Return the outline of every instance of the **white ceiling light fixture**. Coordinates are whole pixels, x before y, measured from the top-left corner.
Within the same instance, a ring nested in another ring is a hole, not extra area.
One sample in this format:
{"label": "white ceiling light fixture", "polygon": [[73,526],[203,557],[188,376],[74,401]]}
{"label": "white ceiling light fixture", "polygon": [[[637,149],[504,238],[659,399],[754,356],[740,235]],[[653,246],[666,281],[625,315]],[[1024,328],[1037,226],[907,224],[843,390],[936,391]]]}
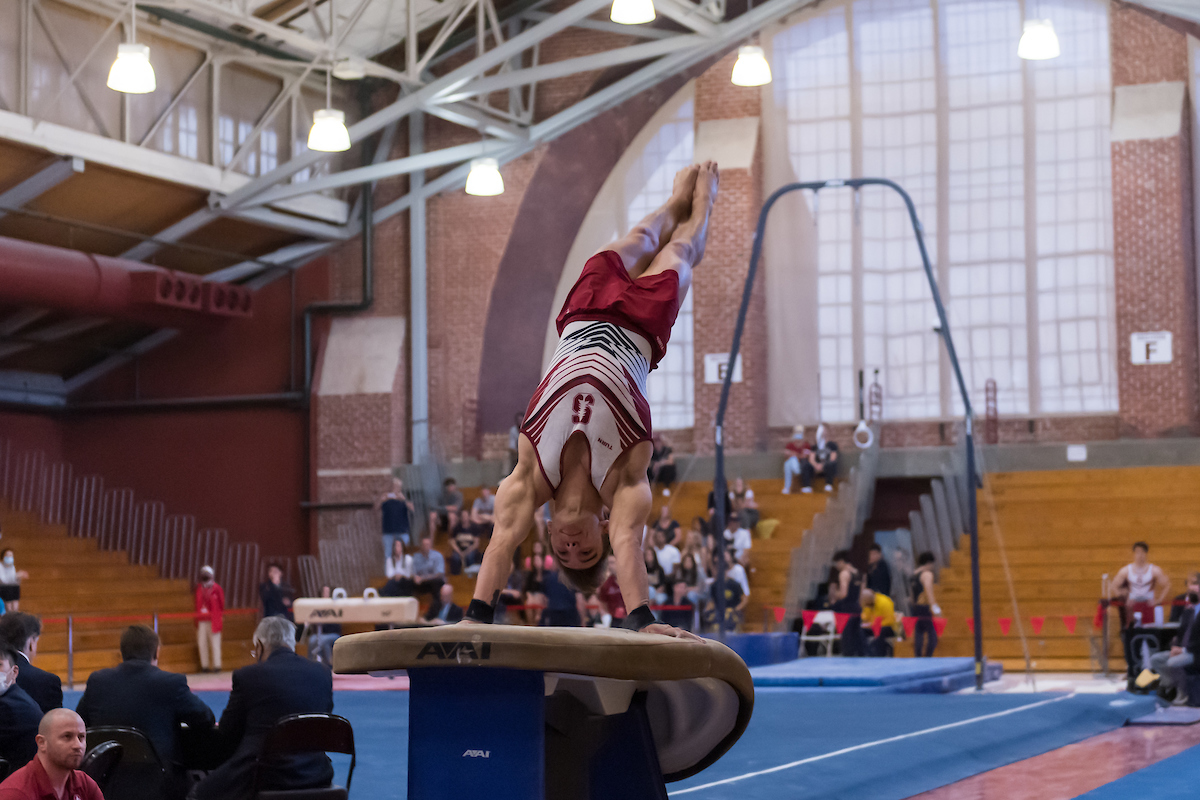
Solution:
{"label": "white ceiling light fixture", "polygon": [[504,191],[504,185],[497,159],[488,157],[484,157],[471,160],[471,168],[466,183],[465,192],[470,195],[487,197],[501,195]]}
{"label": "white ceiling light fixture", "polygon": [[130,42],[118,44],[118,54],[110,69],[107,81],[108,88],[127,94],[144,94],[153,92],[156,88],[156,80],[154,71],[149,59],[150,51],[148,45],[136,43],[136,3],[132,7],[132,19],[130,29]]}
{"label": "white ceiling light fixture", "polygon": [[365,78],[366,74],[366,66],[364,60],[357,58],[343,58],[336,62],[333,69],[333,76],[341,80],[361,80]]}
{"label": "white ceiling light fixture", "polygon": [[1028,60],[1044,60],[1056,58],[1061,54],[1059,41],[1051,20],[1047,19],[1031,19],[1024,22],[1023,33],[1019,42],[1017,53],[1020,58]]}
{"label": "white ceiling light fixture", "polygon": [[310,150],[325,152],[342,152],[348,150],[351,145],[349,134],[345,122],[345,113],[332,107],[331,94],[331,71],[327,71],[327,88],[326,107],[314,112],[312,126],[306,143]]}
{"label": "white ceiling light fixture", "polygon": [[760,46],[752,45],[739,47],[738,56],[732,72],[731,80],[734,85],[745,87],[754,87],[769,84],[772,80],[771,68],[765,56],[764,50]]}
{"label": "white ceiling light fixture", "polygon": [[653,0],[613,0],[610,13],[610,19],[616,23],[628,25],[646,24],[655,20],[656,16]]}

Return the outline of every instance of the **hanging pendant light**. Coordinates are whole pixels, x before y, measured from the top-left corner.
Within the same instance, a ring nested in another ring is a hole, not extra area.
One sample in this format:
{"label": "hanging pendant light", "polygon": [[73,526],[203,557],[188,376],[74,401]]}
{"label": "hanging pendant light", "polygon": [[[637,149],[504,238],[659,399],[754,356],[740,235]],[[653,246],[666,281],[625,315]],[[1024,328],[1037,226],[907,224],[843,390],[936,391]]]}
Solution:
{"label": "hanging pendant light", "polygon": [[1047,19],[1031,19],[1024,22],[1023,33],[1019,42],[1017,53],[1020,58],[1028,60],[1044,60],[1056,58],[1061,54],[1059,41],[1051,20]]}
{"label": "hanging pendant light", "polygon": [[149,59],[150,50],[146,44],[136,44],[136,5],[134,3],[130,31],[130,43],[119,44],[117,58],[113,63],[108,76],[107,85],[110,89],[129,94],[142,94],[154,92],[156,85],[155,73]]}
{"label": "hanging pendant light", "polygon": [[332,108],[331,95],[331,73],[327,70],[327,96],[326,108],[315,111],[307,143],[309,149],[322,152],[342,152],[348,150],[351,145],[349,133],[345,123],[345,114],[340,110]]}
{"label": "hanging pendant light", "polygon": [[469,174],[466,183],[465,190],[467,194],[477,196],[495,196],[504,193],[504,183],[495,158],[484,157],[472,160]]}
{"label": "hanging pendant light", "polygon": [[656,16],[653,0],[613,0],[610,13],[610,19],[616,23],[628,25],[635,25],[648,23],[654,21]]}
{"label": "hanging pendant light", "polygon": [[746,87],[762,86],[771,83],[772,77],[770,66],[761,47],[751,45],[739,47],[738,56],[733,69],[731,80],[734,85]]}

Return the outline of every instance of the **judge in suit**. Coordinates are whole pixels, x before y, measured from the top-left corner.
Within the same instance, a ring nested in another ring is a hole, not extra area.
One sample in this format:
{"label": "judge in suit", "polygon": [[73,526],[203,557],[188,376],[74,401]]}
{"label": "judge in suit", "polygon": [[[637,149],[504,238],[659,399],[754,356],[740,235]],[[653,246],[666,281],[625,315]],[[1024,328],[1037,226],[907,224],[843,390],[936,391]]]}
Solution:
{"label": "judge in suit", "polygon": [[62,680],[55,674],[38,668],[32,664],[37,652],[37,646],[42,630],[41,620],[33,614],[21,612],[11,612],[0,617],[0,643],[6,644],[17,651],[19,671],[17,683],[38,705],[43,713],[63,706]]}
{"label": "judge in suit", "polygon": [[10,770],[15,771],[29,762],[37,753],[36,737],[42,714],[36,703],[15,683],[20,666],[19,655],[8,645],[0,645],[0,757],[8,762]]}
{"label": "judge in suit", "polygon": [[194,789],[191,796],[203,800],[248,800],[254,795],[256,773],[258,777],[258,789],[279,790],[326,787],[330,785],[334,774],[331,762],[325,754],[295,755],[257,763],[267,734],[282,716],[299,713],[329,713],[333,710],[332,673],[328,666],[302,658],[295,653],[295,626],[284,617],[267,617],[260,622],[253,638],[258,663],[233,671],[231,696],[219,722],[219,730],[234,753],[230,759],[207,775]]}
{"label": "judge in suit", "polygon": [[463,619],[463,608],[453,603],[453,587],[449,584],[443,584],[439,592],[438,598],[432,602],[424,616],[425,621],[435,624],[453,624]]}
{"label": "judge in suit", "polygon": [[[161,797],[182,798],[186,793],[186,772],[182,764],[179,742],[180,724],[186,724],[191,735],[212,729],[215,722],[213,711],[189,689],[185,675],[163,671],[157,667],[160,645],[159,636],[147,626],[133,625],[121,635],[120,648],[123,661],[120,665],[90,673],[85,691],[78,704],[77,711],[88,727],[115,726],[136,728],[148,738],[166,769],[166,776],[152,776],[163,784],[153,795]],[[129,781],[129,789],[145,788],[150,776],[140,776],[119,768],[115,779]],[[122,793],[113,791],[115,796],[127,796]]]}

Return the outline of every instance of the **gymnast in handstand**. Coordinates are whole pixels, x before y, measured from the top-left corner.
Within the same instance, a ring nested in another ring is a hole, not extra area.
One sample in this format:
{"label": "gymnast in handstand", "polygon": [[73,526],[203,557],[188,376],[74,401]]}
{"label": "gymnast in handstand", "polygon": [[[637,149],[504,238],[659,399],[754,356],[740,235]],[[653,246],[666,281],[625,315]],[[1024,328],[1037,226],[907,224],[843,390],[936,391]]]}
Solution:
{"label": "gymnast in handstand", "polygon": [[495,528],[463,623],[491,623],[496,599],[509,578],[515,553],[534,526],[534,511],[550,500],[553,514],[548,526],[550,552],[567,582],[585,595],[593,594],[604,580],[609,553],[615,555],[616,576],[628,614],[625,628],[690,638],[692,634],[657,622],[649,607],[648,581],[643,554],[643,531],[653,502],[647,472],[653,450],[651,420],[646,394],[647,373],[661,362],[678,310],[691,285],[692,271],[703,259],[711,210],[718,191],[719,172],[713,161],[679,171],[669,200],[624,236],[588,260],[556,320],[560,341],[548,370],[530,402],[520,431],[517,468],[500,484],[495,503]]}

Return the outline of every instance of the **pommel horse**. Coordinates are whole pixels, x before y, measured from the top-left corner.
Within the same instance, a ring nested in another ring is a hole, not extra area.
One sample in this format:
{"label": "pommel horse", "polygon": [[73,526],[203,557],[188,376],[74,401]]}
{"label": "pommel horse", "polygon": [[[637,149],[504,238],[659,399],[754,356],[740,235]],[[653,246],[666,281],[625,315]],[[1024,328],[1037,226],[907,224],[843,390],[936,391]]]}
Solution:
{"label": "pommel horse", "polygon": [[615,629],[545,628],[499,625],[457,625],[428,629],[390,630],[344,636],[333,647],[333,666],[336,673],[389,675],[404,669],[410,678],[408,773],[408,800],[440,800],[447,797],[481,797],[490,800],[667,800],[665,783],[690,777],[714,763],[739,739],[750,719],[755,697],[747,666],[732,650],[714,641],[698,642]]}

